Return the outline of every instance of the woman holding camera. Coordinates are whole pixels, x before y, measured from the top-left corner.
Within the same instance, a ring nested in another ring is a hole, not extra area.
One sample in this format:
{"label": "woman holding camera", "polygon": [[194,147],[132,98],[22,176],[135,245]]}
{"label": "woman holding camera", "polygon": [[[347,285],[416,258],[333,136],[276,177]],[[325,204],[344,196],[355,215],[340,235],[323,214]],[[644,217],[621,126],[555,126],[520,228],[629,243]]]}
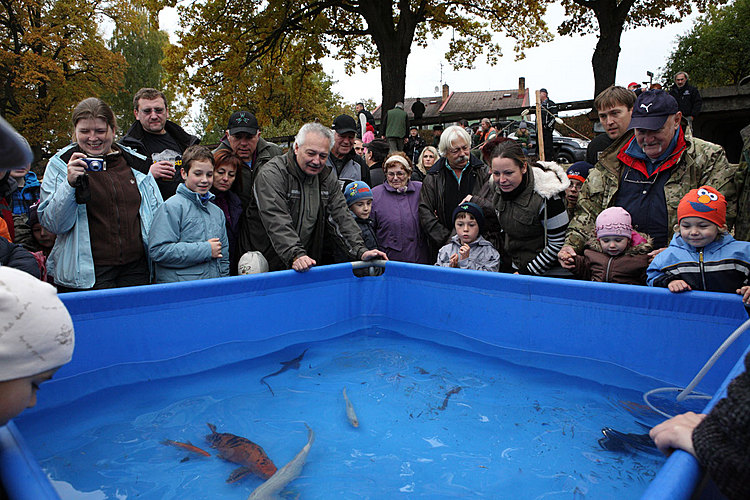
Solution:
{"label": "woman holding camera", "polygon": [[58,235],[48,260],[48,269],[61,291],[71,291],[141,285],[150,283],[150,268],[147,258],[147,237],[153,216],[162,200],[158,187],[153,177],[140,172],[148,169],[145,158],[126,147],[115,144],[116,118],[111,108],[101,99],[91,97],[82,101],[75,107],[72,117],[74,143],[60,150],[49,160],[41,188],[41,202],[38,209],[41,225]]}

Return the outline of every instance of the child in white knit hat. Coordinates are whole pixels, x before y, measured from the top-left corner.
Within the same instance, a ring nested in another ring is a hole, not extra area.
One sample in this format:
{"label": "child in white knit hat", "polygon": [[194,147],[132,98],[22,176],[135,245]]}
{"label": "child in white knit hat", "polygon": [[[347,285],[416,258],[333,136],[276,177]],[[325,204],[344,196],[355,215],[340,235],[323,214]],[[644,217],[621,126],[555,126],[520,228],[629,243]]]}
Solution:
{"label": "child in white knit hat", "polygon": [[39,280],[24,272],[3,265],[0,269],[0,427],[27,408],[33,407],[36,403],[36,393],[41,383],[51,378],[57,369],[71,360],[74,347],[74,331],[71,317],[52,286]]}

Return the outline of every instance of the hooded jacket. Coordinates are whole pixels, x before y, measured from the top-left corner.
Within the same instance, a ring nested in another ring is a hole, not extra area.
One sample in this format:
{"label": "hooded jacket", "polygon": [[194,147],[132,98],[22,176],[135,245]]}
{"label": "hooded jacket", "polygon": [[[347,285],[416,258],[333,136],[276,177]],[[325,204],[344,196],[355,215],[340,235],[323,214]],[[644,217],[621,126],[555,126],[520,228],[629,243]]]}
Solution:
{"label": "hooded jacket", "polygon": [[[734,178],[737,168],[728,162],[724,150],[721,146],[693,137],[683,120],[681,131],[687,146],[670,169],[670,175],[664,186],[668,219],[665,227],[670,228],[677,223],[677,209],[679,202],[690,190],[705,185],[710,185],[722,193],[727,201],[727,223],[731,228],[736,216],[737,193]],[[625,150],[633,136],[633,132],[629,131],[602,152],[599,161],[591,171],[581,190],[574,214],[567,232],[565,244],[572,246],[578,254],[583,251],[585,244],[593,230],[596,217],[605,209],[614,206],[625,164],[617,158],[620,152]]]}
{"label": "hooded jacket", "polygon": [[612,256],[603,252],[600,241],[593,236],[587,244],[583,255],[576,255],[574,273],[578,278],[589,281],[642,285],[646,285],[646,270],[649,264],[649,258],[648,253],[654,249],[651,238],[644,234],[638,233],[646,240],[635,246],[630,244],[624,252],[617,256]]}
{"label": "hooded jacket", "polygon": [[[286,155],[275,157],[258,170],[252,198],[243,219],[240,241],[241,254],[253,250],[260,251],[268,262],[270,271],[289,269],[296,258],[307,255],[318,262],[322,262],[324,242],[330,239],[353,260],[358,260],[367,249],[363,242],[360,230],[350,212],[335,175],[327,165],[317,176],[306,175],[297,164],[294,151],[290,150]],[[303,232],[310,235],[308,243],[304,246],[300,236]],[[302,227],[305,220],[315,219],[314,227]],[[312,207],[317,207],[314,213],[310,212]]]}
{"label": "hooded jacket", "polygon": [[[431,252],[431,261],[436,258],[438,250],[449,241],[453,228],[453,222],[450,216],[446,214],[445,199],[446,182],[448,177],[454,175],[447,163],[446,157],[441,157],[430,169],[422,182],[419,201],[419,218],[422,229],[427,237]],[[469,154],[469,162],[463,174],[471,185],[468,194],[477,195],[490,177],[488,168],[475,156]],[[451,213],[456,206],[449,207]],[[465,182],[462,176],[462,183]]]}
{"label": "hooded jacket", "polygon": [[[459,268],[472,270],[498,272],[500,264],[500,255],[490,242],[480,235],[475,241],[469,244],[470,250],[468,258],[458,261]],[[437,259],[436,266],[446,267],[450,267],[450,259],[453,254],[458,254],[462,243],[458,235],[453,235],[448,243],[439,250]]]}
{"label": "hooded jacket", "polygon": [[[251,167],[243,166],[241,173],[242,190],[238,194],[242,203],[243,210],[247,208],[253,196],[253,184],[256,174],[260,168],[271,159],[275,157],[283,154],[283,150],[277,144],[266,141],[263,137],[259,137],[255,152],[251,161]],[[214,155],[220,151],[233,151],[226,136],[221,141],[218,147],[212,151]]]}
{"label": "hooded jacket", "polygon": [[750,242],[737,241],[730,234],[725,234],[702,249],[698,249],[690,245],[677,233],[673,237],[668,248],[657,255],[648,268],[648,286],[666,287],[671,281],[684,280],[694,290],[735,293],[738,288],[747,284],[750,273]]}
{"label": "hooded jacket", "polygon": [[[184,184],[180,184],[175,195],[162,204],[156,213],[149,234],[149,255],[154,264],[156,283],[164,283],[229,276],[229,245],[226,229],[225,217],[221,209],[211,201],[214,197],[213,193],[209,193],[209,199],[202,201],[199,194],[188,189]],[[222,258],[213,258],[211,246],[208,239],[219,238],[222,250]]]}
{"label": "hooded jacket", "polygon": [[522,274],[543,275],[557,263],[557,254],[562,247],[566,228],[569,220],[562,195],[570,182],[564,170],[555,162],[538,162],[528,169],[526,176],[527,184],[520,194],[511,199],[496,185],[492,184],[492,203],[505,236],[504,241],[505,250],[512,260],[514,270]]}
{"label": "hooded jacket", "polygon": [[[75,189],[67,182],[67,162],[78,144],[71,144],[56,153],[48,162],[41,187],[41,200],[38,210],[41,225],[57,235],[56,241],[47,261],[47,267],[49,274],[55,277],[55,282],[69,288],[88,289],[94,286],[96,279],[91,248],[87,209],[87,204],[76,204]],[[120,146],[124,158],[133,171],[136,183],[141,196],[139,211],[142,241],[146,252],[148,248],[148,235],[155,212],[162,203],[162,198],[154,177],[143,173],[134,167],[146,161],[143,156],[124,146]]]}
{"label": "hooded jacket", "polygon": [[27,216],[29,207],[36,202],[39,198],[41,184],[38,180],[37,176],[34,172],[30,171],[24,177],[24,187],[17,188],[10,193],[10,204],[13,215],[22,215]]}
{"label": "hooded jacket", "polygon": [[328,155],[327,164],[336,173],[342,192],[345,185],[354,181],[362,181],[372,187],[371,182],[370,170],[363,159],[358,155],[352,150],[343,157],[341,164],[341,169],[336,168],[334,163],[332,154]]}

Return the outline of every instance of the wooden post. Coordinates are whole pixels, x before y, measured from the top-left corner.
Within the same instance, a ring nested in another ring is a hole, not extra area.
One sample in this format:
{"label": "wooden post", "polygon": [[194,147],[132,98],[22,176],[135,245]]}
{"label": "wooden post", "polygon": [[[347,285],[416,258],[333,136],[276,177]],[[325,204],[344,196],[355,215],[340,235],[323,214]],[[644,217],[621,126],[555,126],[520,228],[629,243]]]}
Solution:
{"label": "wooden post", "polygon": [[537,150],[538,156],[541,161],[546,161],[544,150],[544,143],[542,122],[541,113],[541,106],[540,91],[536,89],[535,93],[536,101],[536,121],[537,143]]}

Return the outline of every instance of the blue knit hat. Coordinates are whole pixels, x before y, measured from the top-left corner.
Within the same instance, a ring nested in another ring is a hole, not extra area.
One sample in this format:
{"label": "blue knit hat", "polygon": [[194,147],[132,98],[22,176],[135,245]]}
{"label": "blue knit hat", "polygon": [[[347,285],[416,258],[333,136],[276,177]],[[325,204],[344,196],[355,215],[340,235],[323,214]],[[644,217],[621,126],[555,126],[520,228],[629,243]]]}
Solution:
{"label": "blue knit hat", "polygon": [[348,206],[349,206],[358,201],[368,199],[372,199],[373,197],[370,187],[364,181],[354,181],[345,186],[344,193]]}
{"label": "blue knit hat", "polygon": [[471,202],[465,202],[458,205],[454,211],[452,215],[452,219],[454,224],[458,214],[463,213],[468,213],[472,215],[477,222],[479,229],[480,234],[484,232],[486,220],[485,219],[482,208],[476,204]]}

